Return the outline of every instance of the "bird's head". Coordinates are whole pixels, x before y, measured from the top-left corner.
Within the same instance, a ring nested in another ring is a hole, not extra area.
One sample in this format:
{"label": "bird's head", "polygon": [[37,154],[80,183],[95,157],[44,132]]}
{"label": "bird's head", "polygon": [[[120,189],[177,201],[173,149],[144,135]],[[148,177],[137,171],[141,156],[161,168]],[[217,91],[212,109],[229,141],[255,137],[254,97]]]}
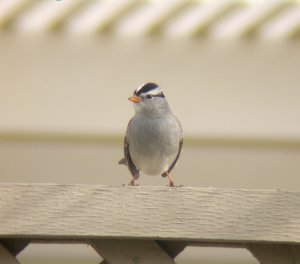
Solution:
{"label": "bird's head", "polygon": [[129,97],[128,99],[132,102],[134,103],[134,107],[137,112],[142,111],[153,111],[158,110],[158,111],[168,106],[167,102],[163,93],[161,87],[154,83],[147,83],[138,87],[134,92],[133,96]]}

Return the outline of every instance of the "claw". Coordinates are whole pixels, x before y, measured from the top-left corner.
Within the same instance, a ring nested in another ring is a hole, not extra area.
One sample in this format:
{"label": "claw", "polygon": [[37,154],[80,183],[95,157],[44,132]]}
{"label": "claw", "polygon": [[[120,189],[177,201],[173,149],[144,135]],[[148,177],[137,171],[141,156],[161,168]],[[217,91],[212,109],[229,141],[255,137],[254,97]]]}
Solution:
{"label": "claw", "polygon": [[129,186],[138,186],[140,185],[135,183],[135,179],[132,179],[128,185]]}
{"label": "claw", "polygon": [[131,186],[136,186],[135,181],[133,178],[128,185]]}
{"label": "claw", "polygon": [[128,185],[131,186],[137,186],[139,185],[135,183],[135,180],[138,180],[139,176],[139,172],[137,171],[136,173],[132,175],[133,178]]}

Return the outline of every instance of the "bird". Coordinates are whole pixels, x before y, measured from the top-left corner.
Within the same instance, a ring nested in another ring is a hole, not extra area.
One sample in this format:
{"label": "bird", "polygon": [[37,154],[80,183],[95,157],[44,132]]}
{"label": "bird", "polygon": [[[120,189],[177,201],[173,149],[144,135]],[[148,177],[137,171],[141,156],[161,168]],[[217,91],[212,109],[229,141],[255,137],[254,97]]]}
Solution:
{"label": "bird", "polygon": [[182,127],[180,121],[172,112],[161,87],[155,83],[149,82],[139,86],[134,92],[132,96],[127,99],[133,103],[135,114],[128,123],[127,129],[124,140],[124,158],[119,161],[119,164],[123,164],[127,166],[133,178],[128,185],[136,186],[136,181],[139,177],[141,172],[146,175],[160,175],[168,178],[170,187],[176,187],[170,173],[175,166],[181,154],[183,143],[183,136]]}

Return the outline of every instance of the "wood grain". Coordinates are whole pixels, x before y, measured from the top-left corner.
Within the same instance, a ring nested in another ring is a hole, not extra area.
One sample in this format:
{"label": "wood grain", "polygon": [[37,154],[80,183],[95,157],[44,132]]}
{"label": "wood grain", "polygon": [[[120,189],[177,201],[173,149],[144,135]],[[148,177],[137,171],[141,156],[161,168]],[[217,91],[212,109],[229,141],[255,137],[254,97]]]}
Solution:
{"label": "wood grain", "polygon": [[253,242],[261,243],[274,242],[300,244],[300,193],[275,190],[244,190],[187,188],[149,187],[122,187],[106,186],[72,185],[32,184],[0,184],[0,238],[24,238],[33,239],[46,238],[80,239],[107,238],[173,240],[183,240],[187,241],[236,243]]}

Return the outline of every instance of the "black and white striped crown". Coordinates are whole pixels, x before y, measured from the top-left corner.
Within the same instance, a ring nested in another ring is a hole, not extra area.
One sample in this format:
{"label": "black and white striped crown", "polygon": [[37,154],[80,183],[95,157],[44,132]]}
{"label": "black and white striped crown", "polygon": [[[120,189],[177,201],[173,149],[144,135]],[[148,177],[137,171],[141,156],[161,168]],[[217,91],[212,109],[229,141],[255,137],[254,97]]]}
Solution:
{"label": "black and white striped crown", "polygon": [[135,90],[134,95],[138,96],[142,94],[143,93],[149,95],[160,97],[165,97],[162,91],[161,87],[154,83],[147,83],[140,86]]}

